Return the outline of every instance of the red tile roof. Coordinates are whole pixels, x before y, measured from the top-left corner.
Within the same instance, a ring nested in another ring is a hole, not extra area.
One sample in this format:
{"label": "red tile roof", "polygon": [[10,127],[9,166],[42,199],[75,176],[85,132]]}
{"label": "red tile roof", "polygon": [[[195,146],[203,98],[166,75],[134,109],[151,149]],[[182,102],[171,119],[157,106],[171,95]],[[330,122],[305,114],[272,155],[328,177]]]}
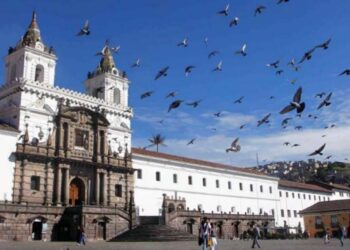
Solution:
{"label": "red tile roof", "polygon": [[308,190],[315,191],[319,192],[332,193],[331,191],[327,189],[314,184],[310,184],[297,182],[285,180],[279,180],[279,187],[291,188],[296,189]]}
{"label": "red tile roof", "polygon": [[2,121],[0,121],[0,130],[5,130],[13,132],[21,132],[13,126]]}
{"label": "red tile roof", "polygon": [[339,200],[329,201],[319,202],[301,211],[300,210],[300,214],[304,214],[323,213],[339,211],[343,211],[346,210],[350,211],[350,199],[345,199],[347,200]]}
{"label": "red tile roof", "polygon": [[201,160],[197,159],[190,158],[174,155],[147,150],[139,148],[132,148],[132,153],[135,154],[159,158],[176,161],[185,163],[201,165],[208,167],[218,168],[219,169],[232,170],[246,173],[259,175],[264,176],[269,176],[265,174],[257,171],[245,168],[237,167],[230,165]]}

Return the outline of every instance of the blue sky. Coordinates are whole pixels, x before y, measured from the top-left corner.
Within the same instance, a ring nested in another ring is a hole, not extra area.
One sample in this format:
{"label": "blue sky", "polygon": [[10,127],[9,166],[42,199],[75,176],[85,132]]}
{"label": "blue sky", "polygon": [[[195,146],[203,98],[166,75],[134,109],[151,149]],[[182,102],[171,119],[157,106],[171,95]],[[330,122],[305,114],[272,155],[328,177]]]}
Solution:
{"label": "blue sky", "polygon": [[[32,9],[37,11],[39,24],[44,42],[54,47],[59,59],[56,70],[56,85],[83,92],[87,71],[95,69],[99,58],[93,55],[102,48],[105,40],[109,38],[111,45],[120,45],[122,50],[114,57],[118,68],[127,71],[130,81],[130,105],[134,108],[135,116],[132,124],[133,134],[133,146],[146,146],[150,137],[158,132],[165,136],[167,146],[160,151],[223,162],[240,166],[254,165],[256,152],[263,161],[307,159],[306,155],[326,142],[325,154],[339,160],[346,158],[350,143],[344,140],[350,133],[350,119],[348,113],[350,106],[348,99],[350,77],[337,77],[341,71],[350,67],[350,46],[348,33],[350,5],[346,0],[291,0],[287,3],[278,5],[272,0],[236,0],[218,1],[204,0],[92,1],[39,1],[0,1],[0,45],[2,56],[6,56],[7,48],[15,44],[28,26]],[[282,116],[277,113],[290,101],[298,86],[303,86],[303,98],[307,106],[302,119],[295,118],[295,113]],[[332,38],[329,50],[317,50],[311,60],[302,64],[300,71],[295,72],[285,65],[293,58],[299,61],[304,52],[328,39]],[[168,106],[173,99],[164,97],[171,91],[178,91],[177,99],[188,101],[204,99],[195,110],[185,104],[167,114]],[[332,105],[320,111],[315,110],[320,101],[313,96],[319,92],[333,92]],[[226,154],[225,149],[235,137],[240,137],[242,152]],[[86,18],[90,21],[91,33],[89,37],[75,37]],[[280,59],[280,67],[285,72],[278,77],[266,64]],[[256,121],[271,112],[271,126],[256,127]],[[157,81],[153,80],[159,69],[170,65],[168,76]],[[280,122],[284,117],[294,117],[288,129],[281,129]],[[242,57],[233,53],[246,43],[248,56]],[[215,14],[230,3],[230,15],[226,17]],[[267,7],[266,11],[254,18],[254,10],[259,4]],[[238,27],[229,28],[229,22],[235,16],[241,18]],[[282,145],[285,140],[301,144],[298,148],[287,148]],[[189,46],[183,49],[175,45],[185,38],[189,38]],[[185,77],[184,68],[189,65],[197,66],[189,76]],[[156,91],[152,97],[141,100],[140,95],[146,91]],[[137,58],[141,58],[141,67],[136,69],[129,67]],[[222,72],[211,72],[221,59],[223,63]],[[214,49],[221,52],[208,60],[208,53]],[[239,96],[246,96],[242,104],[232,104]],[[323,127],[336,122],[336,128],[324,131]],[[301,125],[305,128],[301,131],[294,131],[294,125]],[[185,146],[191,138],[197,138],[194,145]],[[216,119],[213,114],[220,111],[224,112],[222,117]],[[248,123],[246,130],[237,130],[242,123]],[[308,114],[318,115],[318,120],[307,118]],[[4,67],[0,67],[0,74],[4,79]],[[208,48],[204,43],[204,37],[208,37]],[[295,86],[288,82],[297,78]],[[157,123],[164,118],[164,125]],[[269,96],[277,97],[270,101]]]}

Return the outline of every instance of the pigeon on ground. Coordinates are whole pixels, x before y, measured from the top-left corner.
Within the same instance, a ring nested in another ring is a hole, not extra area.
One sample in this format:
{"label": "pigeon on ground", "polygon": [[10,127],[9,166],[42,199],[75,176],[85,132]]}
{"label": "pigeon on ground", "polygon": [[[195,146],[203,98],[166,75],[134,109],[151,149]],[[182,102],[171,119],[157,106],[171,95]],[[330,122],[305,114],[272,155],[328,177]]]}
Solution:
{"label": "pigeon on ground", "polygon": [[339,76],[344,75],[350,76],[348,75],[350,75],[350,69],[345,69],[344,71],[339,74]]}
{"label": "pigeon on ground", "polygon": [[240,18],[236,17],[230,21],[229,25],[230,27],[237,26],[239,21],[239,19]]}
{"label": "pigeon on ground", "polygon": [[258,127],[265,123],[267,123],[265,124],[269,123],[269,119],[271,115],[271,113],[268,114],[260,120],[258,121],[257,125]]}
{"label": "pigeon on ground", "polygon": [[232,142],[230,147],[226,149],[226,153],[231,152],[239,152],[241,148],[241,146],[239,144],[239,138],[237,138]]}
{"label": "pigeon on ground", "polygon": [[195,143],[193,142],[197,139],[195,138],[191,139],[187,144],[187,146],[193,144]]}
{"label": "pigeon on ground", "polygon": [[271,67],[275,68],[275,69],[279,67],[279,62],[280,62],[278,59],[277,61],[270,63],[266,64],[267,67]]}
{"label": "pigeon on ground", "polygon": [[235,52],[235,54],[239,54],[240,55],[245,56],[248,54],[246,52],[247,44],[243,44],[242,48],[239,50]]}
{"label": "pigeon on ground", "polygon": [[266,7],[262,5],[261,5],[259,6],[255,9],[255,11],[254,16],[258,16],[257,15],[262,13],[262,11],[266,9]]}
{"label": "pigeon on ground", "polygon": [[83,28],[82,27],[79,33],[77,33],[77,36],[88,35],[90,35],[89,22],[90,21],[86,20],[84,25]]}
{"label": "pigeon on ground", "polygon": [[327,96],[320,104],[317,109],[319,110],[320,109],[324,106],[329,106],[331,104],[330,100],[332,95],[332,91],[331,93],[327,95]]}
{"label": "pigeon on ground", "polygon": [[319,45],[315,46],[315,48],[323,48],[325,50],[329,48],[329,45],[331,41],[331,38],[328,39],[328,40],[323,43]]}
{"label": "pigeon on ground", "polygon": [[175,109],[179,107],[183,101],[184,100],[177,100],[173,101],[169,106],[168,111],[169,112],[173,109]]}
{"label": "pigeon on ground", "polygon": [[208,55],[208,57],[209,59],[214,56],[218,54],[220,52],[218,51],[211,51]]}
{"label": "pigeon on ground", "polygon": [[310,60],[312,58],[312,54],[315,50],[315,48],[312,48],[312,49],[304,53],[304,54],[299,63],[302,63],[306,60]]}
{"label": "pigeon on ground", "polygon": [[214,72],[215,71],[222,71],[222,61],[220,61],[217,65],[212,71]]}
{"label": "pigeon on ground", "polygon": [[224,9],[217,12],[217,14],[224,15],[224,16],[228,16],[229,14],[229,6],[230,8],[229,4],[227,4]]}
{"label": "pigeon on ground", "polygon": [[142,99],[147,98],[145,97],[150,97],[154,92],[155,91],[148,91],[144,93],[139,97]]}
{"label": "pigeon on ground", "polygon": [[310,156],[319,155],[323,155],[322,151],[323,151],[326,145],[326,143],[324,144],[319,148],[310,154],[308,155]]}
{"label": "pigeon on ground", "polygon": [[195,67],[196,66],[190,65],[185,68],[185,73],[186,77],[190,74]]}
{"label": "pigeon on ground", "polygon": [[241,104],[244,98],[244,96],[241,96],[241,97],[235,100],[234,103],[235,104]]}
{"label": "pigeon on ground", "polygon": [[300,86],[293,97],[293,101],[283,109],[280,112],[280,114],[285,114],[295,109],[296,109],[298,114],[303,112],[303,111],[305,108],[305,103],[301,101],[302,88]]}
{"label": "pigeon on ground", "polygon": [[155,78],[155,80],[159,79],[160,77],[165,76],[163,77],[167,76],[167,72],[169,68],[169,66],[166,67],[161,69],[157,74]]}
{"label": "pigeon on ground", "polygon": [[190,103],[186,103],[186,105],[191,106],[194,108],[195,108],[200,104],[198,103],[202,102],[202,100],[198,100],[194,101]]}
{"label": "pigeon on ground", "polygon": [[179,47],[183,46],[181,47],[187,47],[188,45],[188,38],[184,38],[181,42],[176,45]]}

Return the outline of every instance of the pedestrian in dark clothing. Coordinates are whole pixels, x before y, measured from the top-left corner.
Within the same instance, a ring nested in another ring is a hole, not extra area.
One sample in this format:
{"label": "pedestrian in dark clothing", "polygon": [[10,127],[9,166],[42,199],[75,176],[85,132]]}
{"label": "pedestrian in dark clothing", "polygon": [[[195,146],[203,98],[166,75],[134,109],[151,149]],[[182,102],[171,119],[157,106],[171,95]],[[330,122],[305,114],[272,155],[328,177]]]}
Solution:
{"label": "pedestrian in dark clothing", "polygon": [[338,232],[338,237],[340,241],[342,247],[343,245],[344,247],[344,231],[341,225],[339,225],[338,230],[337,234]]}
{"label": "pedestrian in dark clothing", "polygon": [[252,248],[255,248],[255,245],[259,246],[257,247],[260,248],[259,240],[260,236],[260,229],[258,225],[256,225],[253,230],[253,241]]}

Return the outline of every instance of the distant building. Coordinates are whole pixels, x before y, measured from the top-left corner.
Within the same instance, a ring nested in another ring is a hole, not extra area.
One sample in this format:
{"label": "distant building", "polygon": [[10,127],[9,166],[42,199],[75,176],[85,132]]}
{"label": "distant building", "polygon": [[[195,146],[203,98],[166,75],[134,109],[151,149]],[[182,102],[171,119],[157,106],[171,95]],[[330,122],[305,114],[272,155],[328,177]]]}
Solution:
{"label": "distant building", "polygon": [[322,237],[326,231],[333,234],[333,236],[337,236],[337,231],[339,227],[343,227],[347,228],[348,236],[350,232],[350,199],[345,199],[343,200],[325,201],[319,202],[301,211],[300,213],[304,218],[305,228],[309,233],[311,237]]}

